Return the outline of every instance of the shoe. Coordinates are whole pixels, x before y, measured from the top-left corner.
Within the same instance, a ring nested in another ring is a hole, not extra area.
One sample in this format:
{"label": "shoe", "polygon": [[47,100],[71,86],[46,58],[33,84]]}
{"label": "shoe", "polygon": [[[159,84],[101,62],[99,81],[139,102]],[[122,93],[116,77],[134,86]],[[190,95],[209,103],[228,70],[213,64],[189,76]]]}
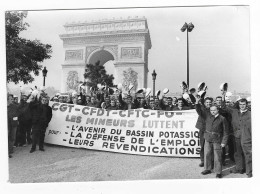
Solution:
{"label": "shoe", "polygon": [[45,151],[44,148],[39,148],[40,151]]}
{"label": "shoe", "polygon": [[232,171],[231,169],[231,173],[237,174],[240,173],[238,174],[243,174],[244,172],[243,168],[242,170],[233,169]]}
{"label": "shoe", "polygon": [[248,174],[247,176],[248,178],[252,178],[252,174]]}
{"label": "shoe", "polygon": [[203,170],[205,171],[201,172],[202,175],[206,175],[211,173],[211,171],[209,170]]}
{"label": "shoe", "polygon": [[24,144],[21,144],[18,146],[22,147],[26,147],[28,145]]}
{"label": "shoe", "polygon": [[12,155],[9,155],[9,158],[12,158]]}
{"label": "shoe", "polygon": [[216,178],[222,178],[222,174],[216,174]]}
{"label": "shoe", "polygon": [[31,148],[30,153],[33,153],[35,150],[36,149],[32,149]]}
{"label": "shoe", "polygon": [[201,162],[199,165],[199,167],[204,167],[204,163]]}

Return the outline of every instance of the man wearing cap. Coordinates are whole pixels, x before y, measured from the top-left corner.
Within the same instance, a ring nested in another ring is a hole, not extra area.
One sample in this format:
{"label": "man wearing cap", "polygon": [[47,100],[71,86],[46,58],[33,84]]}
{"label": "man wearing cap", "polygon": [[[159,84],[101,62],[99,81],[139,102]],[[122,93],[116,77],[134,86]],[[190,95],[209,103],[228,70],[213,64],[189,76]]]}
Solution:
{"label": "man wearing cap", "polygon": [[204,169],[205,169],[201,174],[205,175],[211,173],[212,165],[212,152],[214,155],[214,171],[216,174],[216,178],[222,178],[222,173],[221,175],[222,169],[222,150],[221,148],[225,146],[227,142],[228,136],[228,124],[225,118],[219,114],[217,105],[212,105],[210,108],[210,114],[209,112],[202,109],[200,103],[199,105],[198,100],[196,100],[196,102],[195,107],[198,114],[205,119],[206,126],[204,136],[205,140],[204,151]]}
{"label": "man wearing cap", "polygon": [[44,148],[44,141],[46,129],[52,117],[52,109],[49,105],[48,107],[48,97],[44,95],[43,95],[39,98],[39,102],[37,99],[31,99],[29,106],[31,110],[32,116],[32,147],[30,151],[30,153],[33,153],[36,149],[36,145],[38,141],[40,151],[45,151]]}
{"label": "man wearing cap", "polygon": [[14,102],[13,95],[9,94],[8,95],[7,107],[8,119],[8,148],[9,158],[12,158],[13,148],[15,142],[16,136],[16,134],[18,123],[19,110],[17,105]]}
{"label": "man wearing cap", "polygon": [[248,110],[247,105],[248,101],[244,98],[243,98],[239,100],[239,110],[237,109],[228,108],[228,110],[232,115],[232,126],[235,139],[235,152],[234,156],[235,158],[236,168],[232,171],[235,173],[241,173],[241,175],[244,171],[244,167],[245,165],[247,177],[250,178],[252,177],[252,146],[251,125],[251,111]]}

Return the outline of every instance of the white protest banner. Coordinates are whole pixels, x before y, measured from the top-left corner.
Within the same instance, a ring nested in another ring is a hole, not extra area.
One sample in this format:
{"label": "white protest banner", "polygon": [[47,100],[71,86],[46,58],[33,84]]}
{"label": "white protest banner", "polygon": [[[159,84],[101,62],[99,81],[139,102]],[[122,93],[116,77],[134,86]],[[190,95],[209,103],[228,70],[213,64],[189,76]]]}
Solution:
{"label": "white protest banner", "polygon": [[77,105],[54,102],[50,102],[53,112],[53,116],[46,131],[45,142],[47,143],[72,147],[107,151],[132,154],[158,156],[194,157],[199,157],[200,148],[199,143],[199,133],[195,126],[198,117],[195,110],[180,111],[174,112],[149,110],[143,109],[125,110],[108,110]]}

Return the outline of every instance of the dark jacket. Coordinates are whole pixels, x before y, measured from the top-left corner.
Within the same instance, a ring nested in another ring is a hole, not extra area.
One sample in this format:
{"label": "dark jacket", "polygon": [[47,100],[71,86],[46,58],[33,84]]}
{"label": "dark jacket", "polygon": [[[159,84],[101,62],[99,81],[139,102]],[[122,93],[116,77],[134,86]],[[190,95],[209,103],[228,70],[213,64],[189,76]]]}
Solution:
{"label": "dark jacket", "polygon": [[177,106],[173,108],[173,111],[177,111],[190,110],[190,107],[186,106],[183,106],[182,109],[178,109],[180,108]]}
{"label": "dark jacket", "polygon": [[[199,115],[196,123],[195,127],[201,131],[199,132],[204,132],[206,127],[205,118],[202,117],[204,116]],[[209,112],[206,114],[210,114],[210,109],[205,107],[204,105],[201,105],[201,109],[203,109],[203,112]],[[199,114],[198,111],[197,113]],[[197,112],[197,109],[196,110]]]}
{"label": "dark jacket", "polygon": [[167,111],[173,111],[176,106],[172,105],[172,106],[167,105],[164,110]]}
{"label": "dark jacket", "polygon": [[206,141],[211,142],[224,144],[226,145],[228,138],[229,133],[227,120],[222,116],[220,114],[216,117],[212,115],[211,114],[211,113],[202,109],[200,104],[196,104],[195,108],[196,108],[197,113],[205,119],[206,126],[205,129],[204,137]]}
{"label": "dark jacket", "polygon": [[46,128],[52,117],[52,108],[50,106],[41,104],[40,102],[34,101],[32,102],[30,102],[29,106],[31,111],[32,117],[32,123],[34,126],[38,126],[37,129],[40,128]]}
{"label": "dark jacket", "polygon": [[232,120],[231,123],[234,135],[236,138],[240,138],[247,142],[250,141],[251,143],[251,111],[247,111],[243,113],[239,112],[241,111],[237,109],[227,108],[227,109],[232,116]]}
{"label": "dark jacket", "polygon": [[31,121],[32,117],[30,108],[29,107],[29,103],[25,102],[22,99],[20,103],[18,106],[19,111],[21,114],[19,116],[19,122],[27,122]]}
{"label": "dark jacket", "polygon": [[8,119],[8,123],[9,127],[17,127],[18,123],[19,110],[17,105],[14,103],[12,103],[7,106]]}

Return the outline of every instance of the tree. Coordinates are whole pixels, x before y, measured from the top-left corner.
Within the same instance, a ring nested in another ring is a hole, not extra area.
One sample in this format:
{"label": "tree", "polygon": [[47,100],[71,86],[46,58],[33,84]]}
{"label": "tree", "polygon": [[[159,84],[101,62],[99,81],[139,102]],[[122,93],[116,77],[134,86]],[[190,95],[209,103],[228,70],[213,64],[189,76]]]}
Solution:
{"label": "tree", "polygon": [[113,75],[109,75],[107,74],[104,66],[100,65],[100,61],[97,61],[94,65],[92,64],[87,64],[86,67],[85,71],[84,78],[87,79],[86,84],[87,86],[95,88],[97,87],[97,84],[107,85],[107,86],[111,87],[113,86],[113,82],[114,78]]}
{"label": "tree", "polygon": [[39,63],[44,61],[44,59],[48,59],[51,57],[50,52],[52,54],[51,45],[47,44],[43,44],[38,40],[33,40],[33,41],[23,38],[19,37],[20,32],[26,30],[30,25],[22,20],[27,17],[27,12],[9,11],[5,12],[6,48],[6,54],[7,76],[7,82],[13,82],[16,84],[21,81],[26,84],[31,83],[34,79],[31,74],[33,72],[37,76],[39,75],[39,71],[43,68]]}

